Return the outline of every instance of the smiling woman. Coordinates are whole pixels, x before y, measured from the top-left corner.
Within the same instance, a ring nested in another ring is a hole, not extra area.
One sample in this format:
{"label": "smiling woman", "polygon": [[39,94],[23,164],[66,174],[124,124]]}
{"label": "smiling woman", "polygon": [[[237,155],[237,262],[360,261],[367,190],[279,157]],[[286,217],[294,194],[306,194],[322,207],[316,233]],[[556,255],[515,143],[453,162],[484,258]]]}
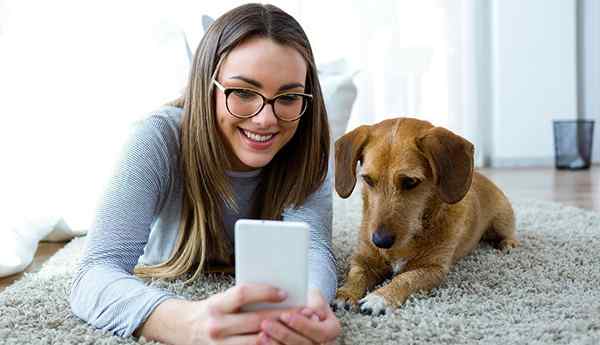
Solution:
{"label": "smiling woman", "polygon": [[[330,138],[326,113],[311,46],[298,22],[278,8],[270,5],[249,4],[231,10],[215,21],[207,31],[196,51],[187,86],[182,96],[136,123],[97,210],[85,252],[72,285],[70,300],[73,313],[95,326],[122,336],[134,335],[169,343],[212,343],[216,341],[254,344],[258,341],[287,344],[329,342],[339,335],[341,326],[329,306],[337,286],[334,258],[331,247],[332,200],[329,167]],[[250,303],[283,301],[287,294],[273,286],[259,285],[236,286],[202,301],[189,301],[165,291],[146,286],[138,278],[188,278],[187,283],[196,280],[206,271],[231,271],[233,264],[233,224],[240,218],[274,219],[307,222],[311,228],[309,260],[309,298],[306,307],[267,312],[239,312],[241,306]]]}

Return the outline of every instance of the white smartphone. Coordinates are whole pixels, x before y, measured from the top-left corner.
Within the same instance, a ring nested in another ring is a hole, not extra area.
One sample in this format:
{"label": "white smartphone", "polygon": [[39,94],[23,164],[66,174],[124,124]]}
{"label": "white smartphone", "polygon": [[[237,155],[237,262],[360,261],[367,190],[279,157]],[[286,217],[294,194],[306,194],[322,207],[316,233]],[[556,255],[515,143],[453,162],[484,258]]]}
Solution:
{"label": "white smartphone", "polygon": [[251,311],[305,306],[307,302],[308,278],[308,266],[309,224],[301,222],[241,219],[235,223],[235,275],[236,285],[244,283],[259,283],[268,284],[284,290],[288,293],[287,299],[279,303],[262,303],[248,304],[241,308],[242,311]]}

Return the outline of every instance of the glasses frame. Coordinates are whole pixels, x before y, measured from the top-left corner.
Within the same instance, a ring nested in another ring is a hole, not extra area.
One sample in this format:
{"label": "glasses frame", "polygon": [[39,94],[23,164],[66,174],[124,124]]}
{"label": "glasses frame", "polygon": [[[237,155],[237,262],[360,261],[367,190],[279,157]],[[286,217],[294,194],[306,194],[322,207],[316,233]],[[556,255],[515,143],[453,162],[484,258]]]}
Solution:
{"label": "glasses frame", "polygon": [[[308,104],[305,105],[301,113],[296,117],[292,119],[286,119],[282,118],[277,114],[275,110],[274,103],[277,99],[283,96],[290,95],[295,95],[309,98],[308,99],[307,102],[313,100],[313,95],[299,92],[285,92],[277,94],[271,98],[265,96],[256,90],[251,88],[237,87],[226,87],[221,84],[215,79],[213,77],[212,81],[217,87],[217,88],[223,92],[226,98],[225,104],[229,114],[239,119],[248,119],[254,117],[262,111],[266,104],[270,104],[272,108],[273,113],[278,120],[285,122],[293,122],[299,120],[306,111]],[[240,90],[253,93],[261,97],[262,99],[262,104],[255,113],[246,116],[242,116],[235,114],[229,109],[228,98],[231,93],[236,90]]]}

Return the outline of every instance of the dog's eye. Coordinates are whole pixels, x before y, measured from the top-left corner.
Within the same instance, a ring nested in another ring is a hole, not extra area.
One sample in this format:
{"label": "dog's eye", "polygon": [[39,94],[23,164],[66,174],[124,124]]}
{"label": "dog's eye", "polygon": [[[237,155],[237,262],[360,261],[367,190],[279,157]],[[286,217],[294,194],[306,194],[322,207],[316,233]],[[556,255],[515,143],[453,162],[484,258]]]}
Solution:
{"label": "dog's eye", "polygon": [[363,181],[368,185],[371,187],[374,187],[375,184],[373,180],[370,176],[366,175],[362,175]]}
{"label": "dog's eye", "polygon": [[416,187],[421,181],[415,178],[408,177],[404,177],[401,181],[401,185],[403,190],[410,190]]}

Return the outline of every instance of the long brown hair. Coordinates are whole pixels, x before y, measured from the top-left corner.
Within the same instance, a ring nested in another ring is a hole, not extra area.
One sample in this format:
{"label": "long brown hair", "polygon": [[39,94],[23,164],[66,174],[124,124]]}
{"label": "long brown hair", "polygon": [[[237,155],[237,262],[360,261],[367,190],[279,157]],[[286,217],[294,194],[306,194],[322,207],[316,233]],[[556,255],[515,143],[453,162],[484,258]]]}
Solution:
{"label": "long brown hair", "polygon": [[233,252],[222,221],[224,204],[237,209],[230,183],[224,171],[230,168],[226,146],[219,132],[216,116],[214,90],[211,80],[227,53],[249,37],[263,37],[271,39],[279,44],[295,48],[304,58],[307,64],[307,71],[305,92],[314,95],[299,123],[296,132],[292,138],[261,171],[261,179],[254,197],[254,216],[263,219],[280,219],[285,208],[299,206],[324,183],[327,173],[330,148],[330,137],[326,111],[311,47],[307,37],[300,25],[292,16],[272,5],[246,4],[224,14],[211,25],[203,37],[195,53],[188,82],[183,96],[168,104],[183,108],[182,115],[179,165],[184,181],[180,227],[174,250],[167,261],[153,266],[137,266],[134,271],[137,276],[168,278],[179,276],[189,271],[194,264],[198,264],[193,275],[187,282],[194,280],[212,262],[231,265]]}

